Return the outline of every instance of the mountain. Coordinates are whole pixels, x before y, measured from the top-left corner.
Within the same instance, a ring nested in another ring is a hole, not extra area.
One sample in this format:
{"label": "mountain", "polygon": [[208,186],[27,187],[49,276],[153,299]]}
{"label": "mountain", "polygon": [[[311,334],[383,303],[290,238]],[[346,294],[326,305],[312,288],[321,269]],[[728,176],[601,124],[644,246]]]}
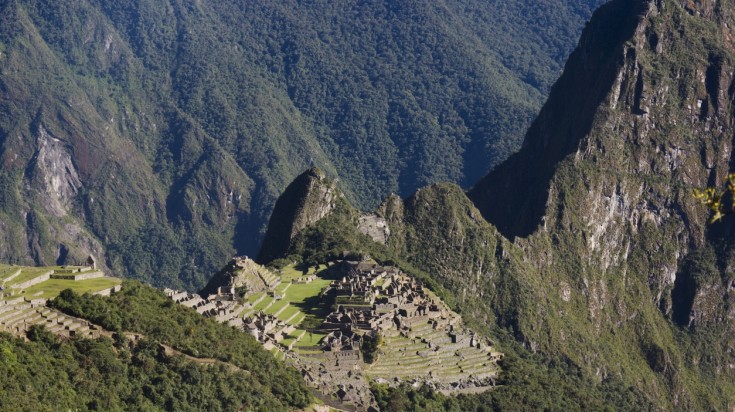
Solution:
{"label": "mountain", "polygon": [[1,0],[0,7],[0,261],[30,264],[71,264],[92,253],[117,273],[172,287],[197,288],[233,254],[256,254],[276,198],[300,171],[315,164],[331,176],[341,176],[346,197],[362,208],[374,207],[391,191],[407,196],[421,185],[446,180],[469,186],[519,147],[522,135],[536,113],[590,13],[602,0],[493,1],[465,0],[450,3],[425,1],[375,1],[344,4],[322,1],[197,2],[174,0],[140,0],[123,4],[98,1]]}
{"label": "mountain", "polygon": [[[491,405],[496,409],[601,409],[605,407],[626,410],[730,410],[735,404],[735,330],[733,260],[733,220],[708,226],[709,211],[691,195],[693,188],[719,184],[733,168],[732,151],[735,47],[732,42],[735,13],[732,1],[613,0],[596,11],[543,108],[526,135],[522,149],[487,175],[467,193],[453,184],[433,184],[404,199],[393,195],[371,214],[362,214],[349,205],[339,207],[297,235],[280,254],[292,260],[317,261],[341,249],[393,262],[425,279],[474,326],[498,340],[507,355],[504,386],[462,405]],[[412,398],[448,405],[455,401],[407,392],[406,388],[386,394],[386,402],[410,403]]]}

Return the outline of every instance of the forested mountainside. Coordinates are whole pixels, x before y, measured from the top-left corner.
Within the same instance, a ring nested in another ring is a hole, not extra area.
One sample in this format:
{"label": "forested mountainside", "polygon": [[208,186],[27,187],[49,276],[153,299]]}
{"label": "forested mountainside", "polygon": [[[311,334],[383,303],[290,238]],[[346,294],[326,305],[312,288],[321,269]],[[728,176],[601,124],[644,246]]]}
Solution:
{"label": "forested mountainside", "polygon": [[92,252],[118,273],[173,287],[197,287],[234,253],[255,254],[276,197],[299,172],[314,164],[339,177],[348,197],[362,208],[374,207],[388,192],[407,193],[434,181],[451,181],[468,186],[519,147],[522,135],[536,113],[591,11],[603,0],[491,1],[381,1],[355,2],[138,0],[134,2],[1,0],[0,13],[0,261],[43,264],[74,262]]}
{"label": "forested mountainside", "polygon": [[[708,226],[709,211],[692,196],[692,188],[718,184],[733,168],[733,119],[735,47],[732,41],[735,24],[735,5],[732,1],[614,0],[597,10],[524,142],[522,149],[483,179],[467,194],[452,184],[431,185],[404,199],[392,195],[371,215],[361,214],[332,189],[331,203],[301,208],[295,212],[300,222],[319,220],[294,232],[295,225],[272,226],[267,237],[287,240],[285,249],[264,250],[260,256],[283,256],[312,263],[344,250],[368,253],[380,260],[391,260],[423,277],[468,319],[503,343],[503,352],[519,354],[520,363],[507,363],[506,386],[480,396],[482,405],[510,406],[510,398],[531,409],[596,409],[598,402],[621,409],[688,410],[731,410],[735,405],[735,292],[733,235],[735,222],[731,219]],[[312,194],[331,190],[330,180],[311,177]],[[274,219],[295,213],[284,209]],[[404,392],[395,399],[411,402]],[[532,374],[521,365],[531,363]]]}
{"label": "forested mountainside", "polygon": [[249,335],[201,316],[192,309],[176,305],[162,292],[134,281],[126,281],[122,290],[111,297],[94,296],[88,293],[80,295],[68,288],[51,302],[50,306],[72,316],[95,322],[98,337],[93,339],[80,333],[61,334],[58,325],[32,325],[24,339],[0,332],[0,367],[3,389],[0,393],[0,409],[7,411],[103,410],[108,411],[139,410],[214,411],[273,411],[302,410],[313,402],[313,397],[298,372],[277,359]]}

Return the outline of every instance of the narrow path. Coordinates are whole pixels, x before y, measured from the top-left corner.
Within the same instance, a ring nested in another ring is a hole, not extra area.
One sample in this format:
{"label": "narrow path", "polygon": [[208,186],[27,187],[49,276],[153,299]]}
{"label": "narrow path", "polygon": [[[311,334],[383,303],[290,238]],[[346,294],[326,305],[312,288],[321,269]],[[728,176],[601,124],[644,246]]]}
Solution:
{"label": "narrow path", "polygon": [[177,350],[169,346],[162,343],[158,344],[164,349],[164,353],[168,356],[183,356],[187,360],[197,364],[210,365],[222,365],[230,369],[231,372],[242,372],[250,375],[250,372],[246,370],[240,368],[232,364],[212,358],[200,358],[191,356]]}

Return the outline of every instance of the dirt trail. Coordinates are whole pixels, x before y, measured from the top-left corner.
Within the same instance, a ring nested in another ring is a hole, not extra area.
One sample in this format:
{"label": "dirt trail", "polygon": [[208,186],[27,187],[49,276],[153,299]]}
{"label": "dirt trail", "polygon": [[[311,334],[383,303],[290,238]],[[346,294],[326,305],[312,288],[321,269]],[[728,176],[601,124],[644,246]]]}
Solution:
{"label": "dirt trail", "polygon": [[240,368],[230,363],[225,362],[217,359],[211,358],[200,358],[191,356],[177,350],[165,344],[159,343],[160,346],[164,349],[164,353],[168,356],[183,356],[185,359],[194,363],[206,365],[213,365],[217,364],[225,366],[233,372],[242,372],[247,374],[251,373],[248,371]]}

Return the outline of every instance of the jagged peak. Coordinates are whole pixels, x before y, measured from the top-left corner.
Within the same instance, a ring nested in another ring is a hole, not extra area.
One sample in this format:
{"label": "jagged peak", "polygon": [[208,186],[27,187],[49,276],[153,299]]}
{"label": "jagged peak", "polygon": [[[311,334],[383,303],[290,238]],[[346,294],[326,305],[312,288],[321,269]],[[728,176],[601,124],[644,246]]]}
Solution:
{"label": "jagged peak", "polygon": [[311,168],[295,178],[278,199],[273,210],[258,260],[264,263],[278,257],[287,250],[291,242],[300,231],[327,216],[336,208],[338,199],[344,199],[344,195],[338,187],[338,182],[328,177],[326,173],[318,168]]}
{"label": "jagged peak", "polygon": [[495,169],[467,193],[487,220],[493,224],[508,238],[525,237],[533,233],[540,224],[546,208],[551,179],[559,162],[576,151],[584,138],[592,128],[600,107],[611,92],[625,63],[625,44],[633,38],[641,22],[651,9],[652,0],[614,0],[599,8],[585,28],[578,46],[569,59],[562,75],[553,87],[549,98],[527,133],[521,150]]}

